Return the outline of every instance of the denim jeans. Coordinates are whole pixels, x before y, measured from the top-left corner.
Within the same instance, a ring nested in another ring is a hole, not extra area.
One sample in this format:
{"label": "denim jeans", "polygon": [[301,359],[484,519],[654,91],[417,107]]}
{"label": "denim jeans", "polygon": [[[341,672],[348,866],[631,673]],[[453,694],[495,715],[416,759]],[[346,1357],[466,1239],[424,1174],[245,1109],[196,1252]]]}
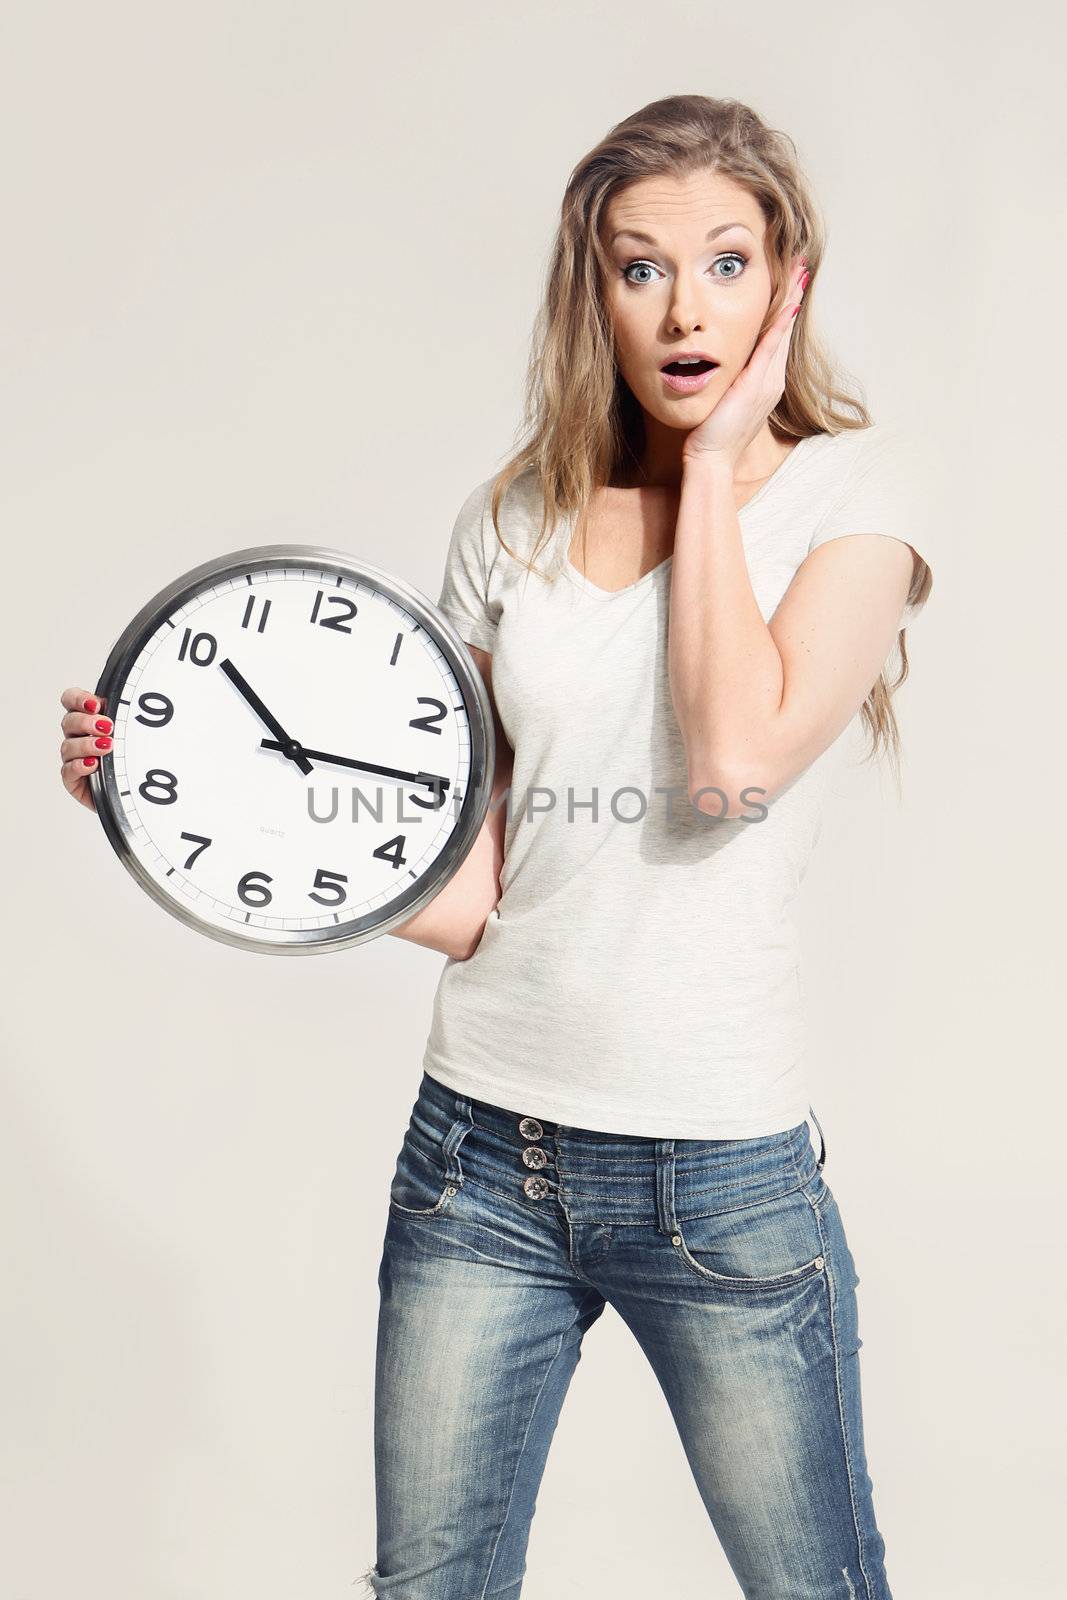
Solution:
{"label": "denim jeans", "polygon": [[424,1073],[392,1179],[382,1260],[375,1388],[376,1565],[362,1576],[373,1595],[394,1600],[519,1600],[531,1522],[547,1454],[585,1334],[610,1302],[645,1352],[669,1404],[702,1501],[744,1596],[757,1600],[891,1600],[863,1443],[855,1269],[836,1202],[824,1179],[825,1140],[817,1161],[805,1121],[785,1132],[744,1139],[656,1139],[583,1130],[462,1096]]}

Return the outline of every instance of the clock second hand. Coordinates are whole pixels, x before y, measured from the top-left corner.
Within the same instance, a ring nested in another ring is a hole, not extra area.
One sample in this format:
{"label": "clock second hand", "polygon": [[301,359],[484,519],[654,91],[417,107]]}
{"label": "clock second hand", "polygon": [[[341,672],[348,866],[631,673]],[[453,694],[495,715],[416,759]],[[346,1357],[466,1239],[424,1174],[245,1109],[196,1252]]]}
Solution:
{"label": "clock second hand", "polygon": [[[421,771],[417,773],[361,761],[316,750],[303,750],[311,760],[354,768],[366,772],[394,778],[444,790],[450,787],[450,781],[443,777]],[[261,748],[280,750],[284,748],[278,740],[262,739]]]}
{"label": "clock second hand", "polygon": [[278,721],[251,687],[232,661],[228,657],[219,662],[220,667],[264,723],[275,735],[278,742],[273,747],[278,749],[297,765],[305,776],[311,775],[314,770],[298,741],[292,740]]}

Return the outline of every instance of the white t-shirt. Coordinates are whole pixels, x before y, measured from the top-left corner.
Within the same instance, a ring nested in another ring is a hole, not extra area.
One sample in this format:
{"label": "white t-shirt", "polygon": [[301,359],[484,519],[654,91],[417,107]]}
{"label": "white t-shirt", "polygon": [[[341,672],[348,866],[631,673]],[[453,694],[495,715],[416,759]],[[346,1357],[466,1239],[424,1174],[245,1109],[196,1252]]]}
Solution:
{"label": "white t-shirt", "polygon": [[[808,1106],[798,936],[790,910],[819,832],[824,786],[843,745],[843,734],[768,806],[725,821],[697,811],[689,800],[685,749],[673,710],[666,664],[671,557],[618,593],[592,586],[568,560],[574,517],[564,517],[531,575],[499,545],[489,510],[490,478],[471,491],[455,520],[438,604],[463,639],[493,654],[493,689],[503,727],[515,754],[499,900],[471,957],[445,960],[422,1066],[455,1091],[554,1123],[646,1137],[743,1138],[783,1131],[807,1119]],[[827,539],[866,532],[904,539],[928,562],[929,502],[923,493],[917,439],[897,422],[803,439],[739,513],[747,566],[761,614],[769,621],[806,554]],[[500,520],[509,545],[530,557],[540,523],[540,492],[535,473],[526,471],[506,495]]]}

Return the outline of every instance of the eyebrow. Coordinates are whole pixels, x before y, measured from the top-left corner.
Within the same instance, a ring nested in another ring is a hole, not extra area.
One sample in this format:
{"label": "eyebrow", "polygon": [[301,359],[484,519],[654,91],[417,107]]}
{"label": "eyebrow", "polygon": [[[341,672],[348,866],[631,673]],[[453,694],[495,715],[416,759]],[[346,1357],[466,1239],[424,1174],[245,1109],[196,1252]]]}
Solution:
{"label": "eyebrow", "polygon": [[[657,246],[657,242],[652,236],[639,231],[625,228],[616,231],[609,243],[613,244],[621,235],[627,235],[655,247]],[[705,237],[705,242],[709,242],[720,234],[734,227],[741,227],[752,235],[752,230],[742,222],[735,221],[720,225],[710,230]]]}

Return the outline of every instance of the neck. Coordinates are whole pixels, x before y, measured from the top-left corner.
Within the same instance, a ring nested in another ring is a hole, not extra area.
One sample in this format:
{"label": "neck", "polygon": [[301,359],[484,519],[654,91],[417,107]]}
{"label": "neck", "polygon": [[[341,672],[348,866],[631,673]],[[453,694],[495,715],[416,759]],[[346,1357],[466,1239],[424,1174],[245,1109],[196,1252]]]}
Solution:
{"label": "neck", "polygon": [[[687,435],[684,431],[667,427],[646,414],[645,445],[639,461],[624,463],[615,477],[616,486],[625,488],[652,487],[680,490],[683,479],[682,449]],[[767,422],[740,455],[735,467],[734,482],[740,484],[762,481],[776,470],[796,441],[784,444],[776,439]]]}

